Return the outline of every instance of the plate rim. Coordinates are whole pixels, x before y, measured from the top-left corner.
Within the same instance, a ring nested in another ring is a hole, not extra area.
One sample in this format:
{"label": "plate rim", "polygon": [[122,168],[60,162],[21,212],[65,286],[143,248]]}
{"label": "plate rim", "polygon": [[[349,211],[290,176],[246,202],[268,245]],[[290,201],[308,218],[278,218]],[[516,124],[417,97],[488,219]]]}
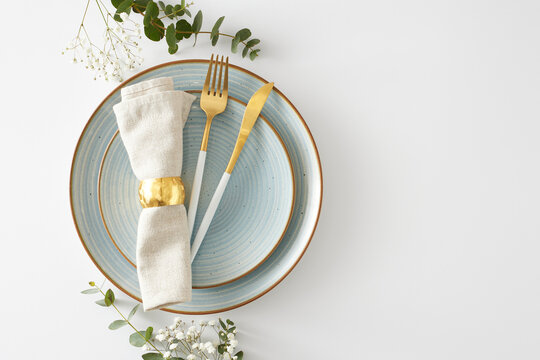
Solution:
{"label": "plate rim", "polygon": [[[192,289],[206,289],[226,285],[231,283],[248,275],[259,267],[270,257],[280,244],[286,233],[293,216],[296,197],[295,177],[291,157],[283,140],[276,129],[264,115],[260,114],[259,116],[275,135],[282,147],[287,158],[292,190],[290,202],[291,203],[286,222],[277,240],[267,254],[255,265],[239,275],[220,283],[203,286],[192,286]],[[100,216],[108,236],[119,253],[124,257],[127,262],[135,268],[137,267],[120,248],[110,232],[109,227],[103,213],[101,195],[102,173],[104,164],[110,148],[116,137],[119,136],[119,129],[113,135],[109,141],[103,156],[100,162],[97,187],[98,193],[98,205]],[[248,105],[241,100],[231,96],[228,97],[245,108]],[[201,93],[201,90],[183,90],[189,93]]]}
{"label": "plate rim", "polygon": [[[320,192],[319,196],[320,202],[313,228],[305,245],[298,257],[286,272],[266,289],[258,294],[237,304],[218,309],[202,311],[184,311],[167,308],[159,309],[163,311],[178,314],[195,315],[202,315],[218,313],[238,308],[258,299],[272,290],[289,275],[303,257],[312,240],[319,222],[322,207],[324,183],[323,180],[323,170],[318,149],[310,129],[302,116],[298,110],[286,96],[276,87],[272,88],[294,111],[299,118],[309,137],[313,147],[319,169]],[[184,59],[158,64],[142,71],[132,76],[124,81],[116,87],[100,102],[87,121],[76,144],[71,166],[70,173],[69,189],[70,207],[74,224],[80,241],[92,262],[105,277],[109,281],[120,290],[130,297],[139,302],[142,302],[141,298],[137,297],[121,287],[117,282],[112,280],[108,274],[102,269],[91,254],[84,241],[77,223],[75,215],[72,192],[73,171],[78,151],[83,137],[92,119],[107,100],[129,82],[149,72],[160,68],[179,64],[192,63],[209,63],[209,60],[203,59]],[[266,79],[242,67],[232,64],[228,65],[233,68],[265,83],[269,83]]]}

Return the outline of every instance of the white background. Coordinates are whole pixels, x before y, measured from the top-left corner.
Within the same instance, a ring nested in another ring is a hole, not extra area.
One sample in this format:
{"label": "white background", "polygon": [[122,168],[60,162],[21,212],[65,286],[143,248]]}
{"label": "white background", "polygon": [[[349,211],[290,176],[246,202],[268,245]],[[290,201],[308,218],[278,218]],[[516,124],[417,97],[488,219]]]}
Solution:
{"label": "white background", "polygon": [[[227,15],[221,30],[233,32],[247,25],[261,41],[261,55],[254,63],[233,54],[230,60],[274,82],[299,109],[311,129],[320,151],[324,176],[324,200],[319,226],[304,258],[285,281],[258,301],[221,315],[235,320],[241,330],[239,341],[248,359],[540,359],[540,173],[538,160],[540,156],[540,2],[536,1],[260,1],[221,1],[197,0],[194,9],[203,9],[207,30],[220,15]],[[1,358],[80,359],[140,359],[140,351],[127,344],[128,330],[109,331],[106,327],[116,317],[112,310],[97,307],[90,298],[79,294],[89,280],[103,279],[82,248],[71,218],[68,189],[71,158],[78,138],[92,111],[117,84],[94,81],[82,66],[74,65],[59,53],[75,33],[86,2],[82,1],[28,1],[4,6],[0,24],[1,138],[0,272],[2,279],[0,306]],[[195,48],[183,44],[178,55],[169,56],[164,45],[143,41],[144,68],[175,59],[208,58],[214,49],[203,35]],[[137,316],[138,324],[167,325],[174,316],[162,312]],[[93,5],[86,21],[90,27],[101,23]],[[223,40],[216,50],[229,55],[229,42]],[[131,301],[117,290],[122,306]]]}

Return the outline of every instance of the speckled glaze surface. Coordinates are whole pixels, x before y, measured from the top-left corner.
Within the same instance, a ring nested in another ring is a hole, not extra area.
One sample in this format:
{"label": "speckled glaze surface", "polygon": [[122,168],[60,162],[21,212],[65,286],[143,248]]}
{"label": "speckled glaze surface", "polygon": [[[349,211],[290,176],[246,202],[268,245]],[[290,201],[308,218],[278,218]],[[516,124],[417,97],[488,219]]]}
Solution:
{"label": "speckled glaze surface", "polygon": [[[280,235],[271,237],[254,247],[243,241],[235,243],[205,240],[200,251],[200,264],[194,264],[194,286],[205,286],[193,290],[193,301],[165,309],[173,312],[198,314],[220,312],[246,304],[261,296],[277,285],[292,269],[303,255],[311,239],[317,223],[322,201],[322,176],[320,162],[315,144],[307,126],[295,108],[277,88],[272,92],[261,114],[268,123],[259,120],[234,171],[220,211],[216,216],[210,230],[235,231],[238,238],[260,237],[262,231]],[[93,261],[106,277],[125,293],[138,300],[140,296],[134,260],[134,237],[139,210],[136,193],[137,181],[131,172],[125,151],[118,136],[112,106],[120,101],[119,87],[109,95],[95,111],[84,130],[75,151],[71,172],[70,195],[74,221],[83,245]],[[229,76],[229,94],[238,101],[229,102],[231,117],[225,121],[215,121],[212,127],[198,222],[225,167],[237,133],[225,127],[239,128],[244,105],[255,91],[267,81],[241,68],[231,65]],[[202,60],[188,60],[164,64],[141,73],[126,81],[122,86],[161,76],[172,76],[177,89],[192,91],[201,90],[209,62]],[[199,144],[188,140],[184,147],[184,178],[188,197]],[[217,276],[207,275],[218,270],[216,263],[230,261],[223,253],[235,248],[239,255],[249,258],[240,265]],[[202,130],[202,117],[197,105],[192,111],[184,132],[185,139],[196,138]],[[241,219],[236,218],[235,211],[245,211],[252,217]],[[250,189],[243,195],[236,189],[246,186]],[[121,234],[115,244],[110,238],[117,236],[117,232]],[[211,155],[213,138],[215,154]],[[259,266],[257,259],[265,260]],[[258,218],[270,214],[264,219]]]}

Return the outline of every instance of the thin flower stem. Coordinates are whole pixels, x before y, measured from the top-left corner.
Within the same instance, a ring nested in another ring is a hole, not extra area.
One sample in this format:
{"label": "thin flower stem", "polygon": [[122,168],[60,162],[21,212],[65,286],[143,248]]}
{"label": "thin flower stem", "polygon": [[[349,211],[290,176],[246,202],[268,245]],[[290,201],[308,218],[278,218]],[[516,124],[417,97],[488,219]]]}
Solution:
{"label": "thin flower stem", "polygon": [[77,37],[79,37],[81,29],[82,28],[84,27],[84,22],[87,12],[89,6],[90,0],[87,0],[87,2],[83,16],[79,28],[77,35]]}
{"label": "thin flower stem", "polygon": [[[120,311],[114,304],[111,304],[113,307],[118,313],[135,332],[137,333],[149,344],[158,352],[162,355],[164,354],[159,350],[156,347],[151,341],[147,340],[146,339],[131,323]],[[94,285],[100,292],[105,298],[105,293],[103,292],[101,288],[96,285]]]}

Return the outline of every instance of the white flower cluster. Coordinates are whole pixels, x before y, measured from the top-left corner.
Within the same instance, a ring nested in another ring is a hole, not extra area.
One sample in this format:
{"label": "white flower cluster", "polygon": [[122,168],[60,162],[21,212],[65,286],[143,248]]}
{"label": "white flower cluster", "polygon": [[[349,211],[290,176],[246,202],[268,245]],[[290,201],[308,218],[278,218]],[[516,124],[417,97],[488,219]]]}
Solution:
{"label": "white flower cluster", "polygon": [[62,54],[67,51],[72,52],[73,58],[73,63],[84,63],[85,67],[94,73],[94,79],[103,78],[108,81],[109,80],[123,81],[127,73],[142,64],[143,58],[138,54],[141,50],[137,41],[141,37],[141,32],[140,25],[131,20],[126,13],[121,13],[122,22],[116,21],[112,15],[107,12],[105,23],[106,27],[103,36],[103,42],[101,46],[92,42],[84,24],[81,24],[78,32],[75,38],[69,42]]}
{"label": "white flower cluster", "polygon": [[[205,359],[212,359],[236,360],[239,358],[234,355],[235,349],[238,345],[236,338],[236,327],[227,329],[222,328],[214,321],[201,321],[198,327],[194,325],[194,321],[190,324],[185,323],[182,319],[177,317],[172,325],[158,330],[157,334],[151,340],[152,344],[157,348],[161,348],[162,354],[165,359],[169,359],[173,357],[180,357],[188,360]],[[213,329],[218,336],[218,341],[203,341],[203,334],[206,328]],[[143,349],[151,351],[156,349],[152,346],[148,344]]]}

